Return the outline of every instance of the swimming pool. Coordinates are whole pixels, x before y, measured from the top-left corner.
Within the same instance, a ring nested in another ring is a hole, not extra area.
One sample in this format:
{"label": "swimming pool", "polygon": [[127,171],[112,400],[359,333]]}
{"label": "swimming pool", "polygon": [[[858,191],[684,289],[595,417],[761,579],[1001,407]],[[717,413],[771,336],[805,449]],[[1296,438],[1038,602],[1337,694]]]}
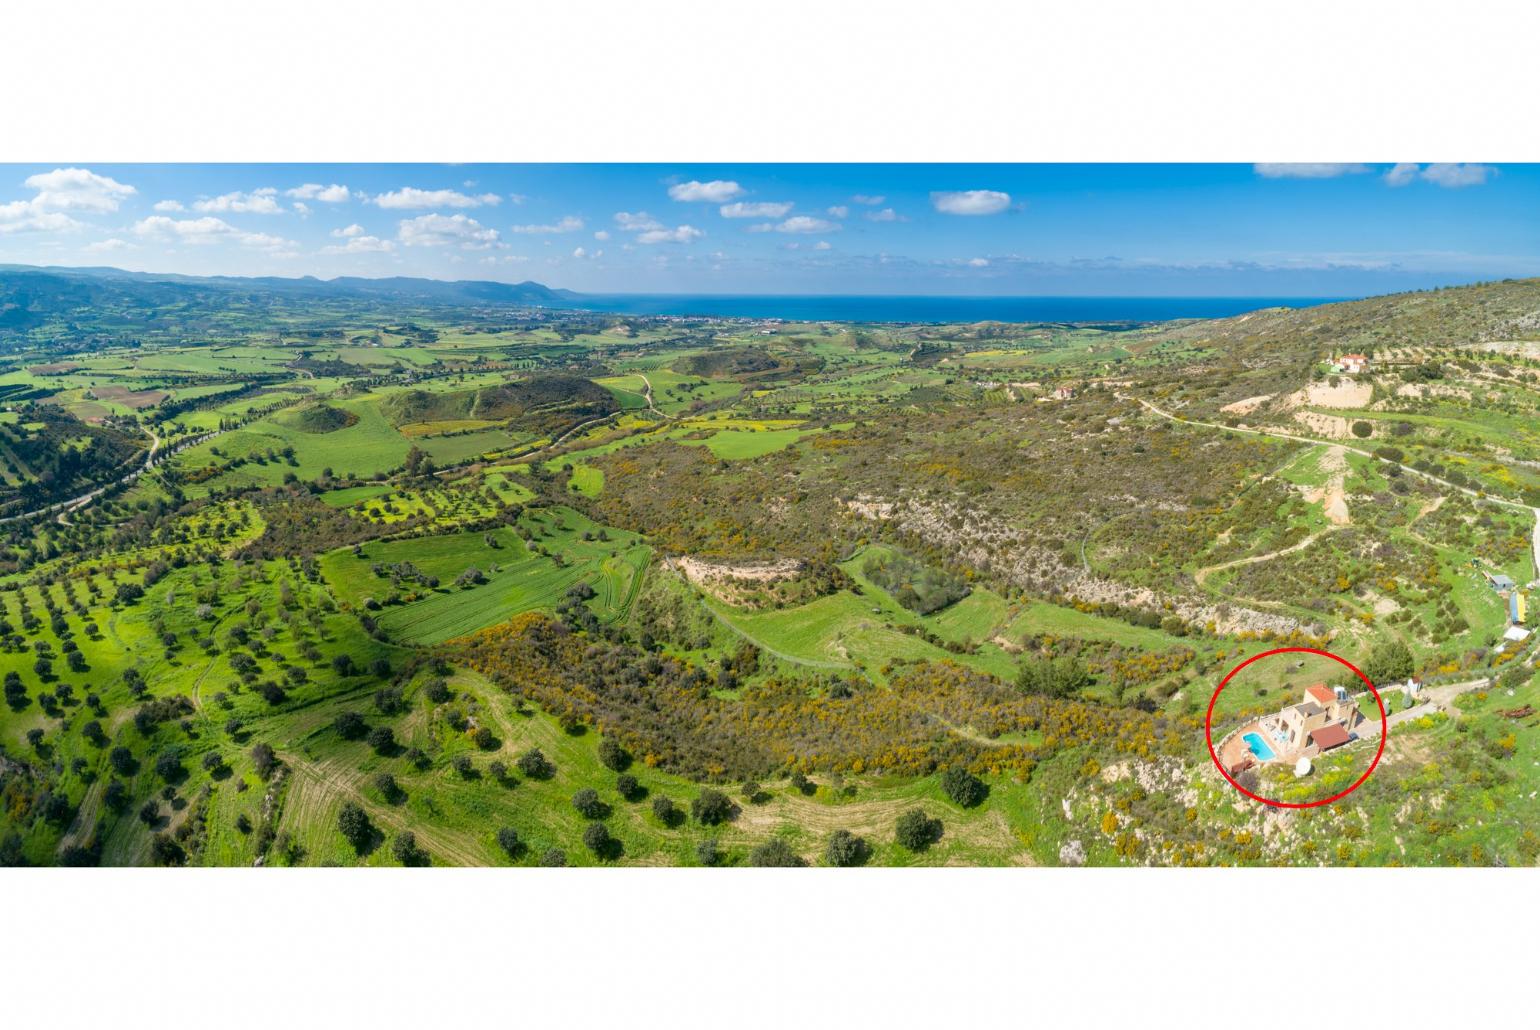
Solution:
{"label": "swimming pool", "polygon": [[1244,734],[1243,738],[1246,742],[1249,749],[1259,760],[1268,761],[1276,757],[1274,753],[1265,740],[1256,732]]}

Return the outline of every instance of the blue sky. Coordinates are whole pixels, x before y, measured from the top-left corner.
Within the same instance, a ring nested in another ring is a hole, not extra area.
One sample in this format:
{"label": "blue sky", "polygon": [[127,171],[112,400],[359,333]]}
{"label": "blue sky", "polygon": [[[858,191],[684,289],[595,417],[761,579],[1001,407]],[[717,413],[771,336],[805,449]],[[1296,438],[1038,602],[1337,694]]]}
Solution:
{"label": "blue sky", "polygon": [[1104,165],[0,165],[0,264],[95,265],[187,274],[416,276],[539,282],[586,292],[1052,295],[1350,296],[1540,273],[1540,166],[1468,164]]}

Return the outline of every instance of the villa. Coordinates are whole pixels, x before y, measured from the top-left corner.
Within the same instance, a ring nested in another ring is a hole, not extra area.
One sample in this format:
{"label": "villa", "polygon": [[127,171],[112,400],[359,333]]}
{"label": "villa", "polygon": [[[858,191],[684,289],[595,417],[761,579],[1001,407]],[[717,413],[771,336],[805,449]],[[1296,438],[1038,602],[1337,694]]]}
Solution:
{"label": "villa", "polygon": [[1348,742],[1350,732],[1363,717],[1357,707],[1342,688],[1332,689],[1323,684],[1315,684],[1306,688],[1303,701],[1282,710],[1275,719],[1284,737],[1285,746],[1294,751],[1306,751],[1313,747],[1318,753]]}
{"label": "villa", "polygon": [[1301,702],[1286,707],[1275,715],[1265,717],[1245,727],[1229,742],[1221,759],[1232,772],[1258,764],[1278,760],[1291,763],[1302,757],[1308,758],[1344,745],[1356,738],[1355,729],[1365,720],[1357,705],[1344,688],[1318,683],[1306,688]]}
{"label": "villa", "polygon": [[1343,372],[1349,374],[1360,374],[1366,372],[1368,368],[1368,356],[1361,354],[1345,354],[1340,360],[1339,364]]}

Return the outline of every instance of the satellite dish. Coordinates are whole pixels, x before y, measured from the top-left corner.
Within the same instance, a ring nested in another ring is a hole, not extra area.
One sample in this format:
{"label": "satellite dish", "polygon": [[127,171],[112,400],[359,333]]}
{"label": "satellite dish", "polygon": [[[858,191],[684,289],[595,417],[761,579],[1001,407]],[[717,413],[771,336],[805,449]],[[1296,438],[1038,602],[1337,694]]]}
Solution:
{"label": "satellite dish", "polygon": [[1298,779],[1309,775],[1312,771],[1312,763],[1308,757],[1302,757],[1295,763],[1294,770],[1294,774]]}

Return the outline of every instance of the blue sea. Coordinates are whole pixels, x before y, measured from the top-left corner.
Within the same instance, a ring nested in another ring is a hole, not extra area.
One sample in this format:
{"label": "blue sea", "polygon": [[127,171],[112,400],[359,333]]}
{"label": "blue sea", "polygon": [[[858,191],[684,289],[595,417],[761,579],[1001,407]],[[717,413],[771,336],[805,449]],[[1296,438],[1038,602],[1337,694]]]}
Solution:
{"label": "blue sea", "polygon": [[937,323],[990,321],[1035,323],[1042,322],[1151,322],[1187,318],[1219,318],[1271,307],[1306,307],[1352,298],[1219,297],[881,296],[828,295],[702,295],[586,294],[571,302],[573,308],[617,314],[775,318],[794,321]]}

